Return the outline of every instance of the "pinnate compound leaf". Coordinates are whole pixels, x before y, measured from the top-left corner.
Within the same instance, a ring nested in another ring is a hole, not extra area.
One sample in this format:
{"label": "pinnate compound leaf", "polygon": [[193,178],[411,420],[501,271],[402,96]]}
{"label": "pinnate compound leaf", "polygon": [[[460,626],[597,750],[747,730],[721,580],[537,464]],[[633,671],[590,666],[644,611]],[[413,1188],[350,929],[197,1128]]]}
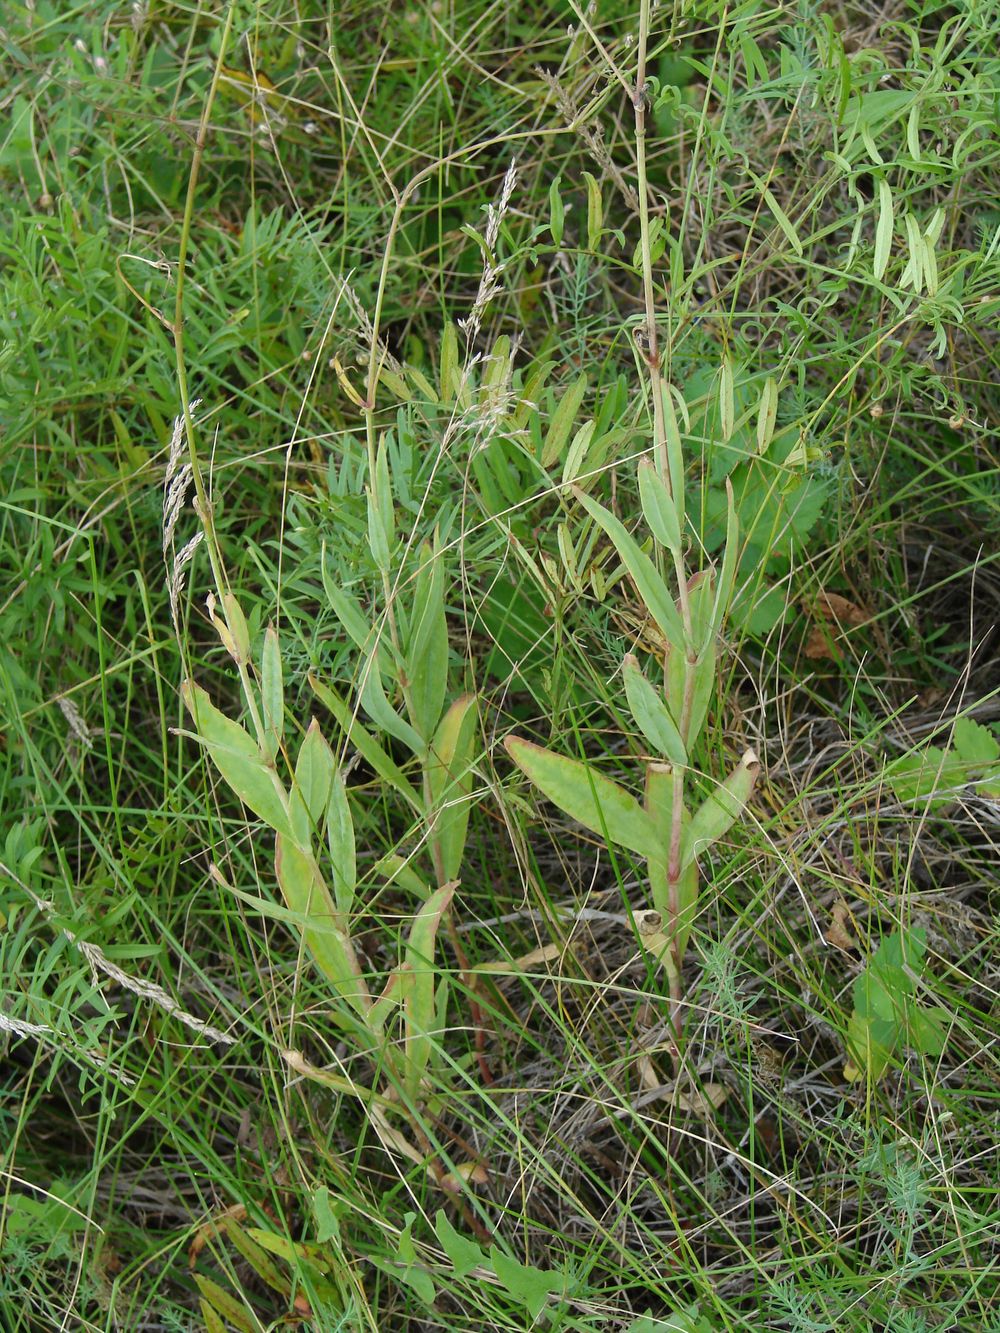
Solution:
{"label": "pinnate compound leaf", "polygon": [[247,807],[279,834],[292,835],[286,794],[277,773],[261,752],[256,743],[241,725],[227,717],[213,705],[206,691],[188,679],[181,687],[182,697],[195,726],[196,734],[208,752],[224,780]]}
{"label": "pinnate compound leaf", "polygon": [[512,759],[538,789],[565,813],[601,838],[606,838],[647,859],[663,857],[666,845],[653,821],[634,796],[583,762],[563,756],[520,737],[508,736],[504,743]]}

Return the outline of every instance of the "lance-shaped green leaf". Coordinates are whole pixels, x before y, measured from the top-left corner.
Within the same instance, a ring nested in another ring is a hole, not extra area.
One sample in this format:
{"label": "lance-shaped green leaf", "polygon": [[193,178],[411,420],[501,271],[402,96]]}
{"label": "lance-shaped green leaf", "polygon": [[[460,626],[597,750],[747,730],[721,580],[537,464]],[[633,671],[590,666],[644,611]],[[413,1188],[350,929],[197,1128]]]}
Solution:
{"label": "lance-shaped green leaf", "polygon": [[279,835],[276,841],[275,867],[279,886],[288,908],[310,923],[302,933],[306,948],[338,996],[347,1001],[362,1017],[366,1017],[371,1004],[371,999],[348,934],[346,923],[336,908],[327,886],[312,855],[296,846],[294,840]]}
{"label": "lance-shaped green leaf", "polygon": [[609,536],[634,583],[642,601],[667,640],[683,653],[685,640],[682,620],[669,590],[653,563],[618,519],[602,506],[578,489],[577,496],[588,512]]}
{"label": "lance-shaped green leaf", "polygon": [[269,626],[265,633],[261,667],[261,696],[268,752],[268,757],[273,760],[277,754],[283,734],[284,712],[283,675],[279,638],[274,628]]}
{"label": "lance-shaped green leaf", "polygon": [[379,440],[374,477],[367,491],[368,507],[368,531],[371,550],[380,571],[389,572],[391,565],[391,556],[395,541],[395,523],[385,433]]}
{"label": "lance-shaped green leaf", "polygon": [[331,712],[350,741],[367,764],[389,785],[396,789],[407,801],[413,810],[422,815],[424,811],[423,803],[415,789],[403,772],[379,743],[356,717],[351,708],[334,687],[322,682],[310,673],[308,680],[317,696]]}
{"label": "lance-shaped green leaf", "polygon": [[646,522],[657,541],[673,553],[679,555],[681,550],[681,530],[676,507],[667,487],[649,459],[642,459],[638,466],[640,502]]}
{"label": "lance-shaped green leaf", "polygon": [[182,698],[193,720],[197,736],[208,752],[224,780],[247,807],[278,833],[291,834],[287,795],[277,774],[256,743],[240,724],[228,718],[213,705],[206,692],[192,681],[187,679],[181,687]]}
{"label": "lance-shaped green leaf", "polygon": [[731,481],[727,476],[726,480],[727,502],[727,522],[726,541],[711,620],[707,634],[713,639],[720,631],[731,601],[738,563],[739,547],[739,529]]}
{"label": "lance-shaped green leaf", "polygon": [[[665,684],[666,702],[690,753],[701,731],[716,684],[716,639],[708,630],[713,607],[713,573],[710,569],[696,575],[689,581],[689,605],[695,642],[702,641],[701,651],[692,657],[672,646],[666,656]],[[691,674],[691,698],[685,727],[682,723],[685,713],[685,701],[689,670]]]}
{"label": "lance-shaped green leaf", "polygon": [[434,952],[438,928],[454,894],[455,886],[450,884],[437,889],[422,907],[412,923],[406,953],[406,971],[401,978],[404,982],[404,1035],[407,1090],[413,1099],[417,1096],[432,1053],[436,1023]]}
{"label": "lance-shaped green leaf", "polygon": [[588,248],[595,252],[599,244],[603,228],[603,202],[600,186],[595,177],[589,172],[583,171],[583,175],[586,182],[588,198],[587,227],[587,238]]}
{"label": "lance-shaped green leaf", "polygon": [[426,771],[431,800],[433,823],[430,838],[441,883],[458,879],[464,854],[470,810],[470,797],[473,781],[472,765],[475,753],[477,712],[475,695],[466,695],[453,702],[441,720],[430,748]]}
{"label": "lance-shaped green leaf", "polygon": [[684,745],[678,730],[662,697],[645,677],[634,655],[628,654],[623,661],[623,677],[627,701],[634,720],[653,751],[670,759],[675,764],[686,766],[687,757]]}
{"label": "lance-shaped green leaf", "polygon": [[344,782],[335,757],[316,721],[312,720],[298,754],[291,803],[292,822],[299,848],[311,851],[314,831],[326,831],[333,871],[334,894],[338,911],[346,915],[352,909],[356,885],[356,857],[354,828]]}
{"label": "lance-shaped green leaf", "polygon": [[405,654],[413,725],[426,742],[430,739],[441,717],[447,686],[449,649],[444,604],[444,566],[440,555],[432,551],[430,544],[424,544],[421,553],[421,566],[415,578],[410,634]]}
{"label": "lance-shaped green leaf", "polygon": [[725,835],[747,806],[760,770],[760,764],[753,750],[747,750],[739,764],[720,786],[714,790],[694,813],[683,840],[682,865],[688,866],[709,846]]}
{"label": "lance-shaped green leaf", "polygon": [[376,726],[404,744],[416,755],[422,754],[426,745],[414,729],[396,710],[389,702],[382,684],[377,650],[368,656],[362,667],[362,683],[359,695],[360,703]]}
{"label": "lance-shaped green leaf", "polygon": [[564,393],[551,419],[544,443],[541,458],[542,466],[546,468],[553,466],[561,457],[568,440],[588,383],[586,375],[581,375]]}
{"label": "lance-shaped green leaf", "polygon": [[555,753],[520,737],[508,736],[504,743],[512,759],[540,791],[569,816],[599,836],[625,847],[643,858],[662,856],[666,845],[649,815],[631,794],[584,763]]}
{"label": "lance-shaped green leaf", "polygon": [[675,410],[673,391],[670,385],[664,380],[661,389],[661,397],[671,493],[678,516],[685,514],[685,471],[682,440]]}
{"label": "lance-shaped green leaf", "polygon": [[367,652],[371,645],[373,630],[355,598],[339,586],[328,569],[324,548],[321,564],[321,576],[328,600],[341,625],[360,650]]}

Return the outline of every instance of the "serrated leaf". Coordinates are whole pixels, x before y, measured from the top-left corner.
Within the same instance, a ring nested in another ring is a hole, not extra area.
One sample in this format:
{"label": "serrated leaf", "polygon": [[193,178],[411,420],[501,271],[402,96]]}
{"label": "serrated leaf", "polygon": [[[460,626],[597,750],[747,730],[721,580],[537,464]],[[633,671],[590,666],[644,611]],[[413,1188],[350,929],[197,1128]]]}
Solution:
{"label": "serrated leaf", "polygon": [[723,837],[745,810],[753,791],[760,769],[759,761],[752,750],[747,750],[739,764],[720,786],[714,789],[695,812],[683,840],[682,864],[689,865],[708,847]]}
{"label": "serrated leaf", "polygon": [[486,1257],[479,1245],[458,1233],[452,1225],[443,1211],[439,1209],[435,1218],[435,1232],[440,1243],[451,1263],[456,1277],[460,1279],[467,1276],[476,1268],[485,1265]]}
{"label": "serrated leaf", "polygon": [[969,718],[962,717],[955,721],[953,733],[954,746],[961,760],[974,770],[991,766],[1000,760],[1000,743],[989,729]]}
{"label": "serrated leaf", "polygon": [[687,754],[679,732],[662,697],[644,676],[636,658],[630,654],[625,657],[623,664],[623,678],[627,700],[634,720],[654,752],[664,756],[682,767],[687,765]]}
{"label": "serrated leaf", "polygon": [[181,687],[182,698],[194,723],[196,732],[226,783],[249,809],[277,832],[291,836],[292,830],[288,810],[287,796],[278,776],[244,728],[221,713],[211,702],[206,692],[192,681],[187,679]]}
{"label": "serrated leaf", "polygon": [[558,754],[519,737],[509,736],[504,743],[512,759],[541,792],[565,813],[601,838],[606,838],[645,858],[663,856],[666,845],[646,811],[631,794],[584,763]]}
{"label": "serrated leaf", "polygon": [[679,555],[681,551],[681,531],[677,510],[669,490],[649,459],[642,459],[637,468],[641,508],[647,524],[656,539],[662,546]]}
{"label": "serrated leaf", "polygon": [[685,637],[681,617],[666,585],[653,563],[617,518],[588,496],[578,491],[578,499],[609,536],[635,585],[641,600],[663,634],[673,646],[683,652],[685,648]]}

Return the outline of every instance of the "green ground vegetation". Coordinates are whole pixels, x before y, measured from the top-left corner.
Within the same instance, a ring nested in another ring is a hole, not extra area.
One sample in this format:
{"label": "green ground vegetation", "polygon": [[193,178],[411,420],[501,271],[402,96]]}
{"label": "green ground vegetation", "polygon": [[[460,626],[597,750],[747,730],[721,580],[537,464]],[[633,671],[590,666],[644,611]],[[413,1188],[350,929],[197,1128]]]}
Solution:
{"label": "green ground vegetation", "polygon": [[6,1330],[514,1330],[863,1333],[998,1329],[1000,661],[1000,7],[992,0],[845,3],[427,0],[404,6],[315,0],[9,0],[0,22],[0,1061],[0,1324]]}

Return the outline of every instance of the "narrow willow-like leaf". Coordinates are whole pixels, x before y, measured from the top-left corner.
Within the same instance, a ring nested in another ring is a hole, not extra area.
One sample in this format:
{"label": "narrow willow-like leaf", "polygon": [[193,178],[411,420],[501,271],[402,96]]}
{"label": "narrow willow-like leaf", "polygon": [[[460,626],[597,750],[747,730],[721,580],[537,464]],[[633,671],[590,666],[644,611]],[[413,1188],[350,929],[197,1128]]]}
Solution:
{"label": "narrow willow-like leaf", "polygon": [[558,754],[519,737],[509,735],[504,742],[512,759],[541,792],[569,816],[600,837],[621,845],[644,858],[663,856],[666,844],[648,814],[631,794],[584,763]]}
{"label": "narrow willow-like leaf", "polygon": [[763,387],[759,404],[756,428],[756,436],[758,452],[763,453],[770,443],[774,432],[778,402],[778,390],[776,382],[772,377],[768,377]]}
{"label": "narrow willow-like leaf", "polygon": [[723,441],[729,441],[733,433],[735,423],[734,378],[732,361],[730,353],[727,349],[723,354],[721,363],[719,389],[720,427]]}
{"label": "narrow willow-like leaf", "polygon": [[436,936],[443,916],[450,904],[455,890],[455,885],[445,885],[436,890],[418,912],[411,927],[405,961],[410,976],[405,989],[405,1073],[407,1088],[411,1097],[416,1098],[432,1053],[436,1014],[434,956]]}
{"label": "narrow willow-like leaf", "polygon": [[332,713],[353,746],[379,777],[403,796],[414,811],[422,815],[424,811],[423,803],[416,790],[403,772],[379,743],[356,717],[351,708],[334,687],[320,681],[310,673],[308,678],[310,685],[318,697]]}
{"label": "narrow willow-like leaf", "polygon": [[451,403],[455,396],[459,362],[457,329],[450,320],[443,328],[440,352],[439,378],[440,399],[442,403]]}
{"label": "narrow willow-like leaf", "polygon": [[569,484],[574,481],[583,469],[584,462],[589,451],[596,427],[596,421],[589,421],[578,430],[567,453],[563,468],[562,477],[563,484]]}
{"label": "narrow willow-like leaf", "polygon": [[406,659],[413,726],[425,741],[429,741],[441,717],[447,688],[449,647],[444,604],[444,566],[441,557],[432,552],[431,544],[424,544],[421,551],[421,565],[414,582],[413,604],[410,635],[405,654]]}
{"label": "narrow willow-like leaf", "polygon": [[360,703],[376,726],[404,744],[417,756],[425,750],[425,743],[411,725],[390,704],[383,688],[377,651],[369,655],[362,668],[362,684],[359,696]]}
{"label": "narrow willow-like leaf", "polygon": [[561,458],[587,387],[587,375],[581,375],[564,393],[551,419],[542,449],[541,462],[543,467],[550,468]]}
{"label": "narrow willow-like leaf", "polygon": [[684,838],[682,864],[689,865],[709,846],[721,838],[742,814],[748,803],[758,776],[760,767],[759,761],[752,750],[747,750],[739,764],[720,786],[711,793],[694,813]]}
{"label": "narrow willow-like leaf", "polygon": [[588,200],[587,225],[587,242],[589,250],[596,251],[599,245],[603,227],[603,203],[600,185],[590,172],[584,171],[583,175],[586,183]]}
{"label": "narrow willow-like leaf", "polygon": [[303,941],[309,953],[337,995],[347,1001],[358,1014],[365,1018],[372,1002],[344,921],[338,912],[313,856],[295,845],[294,841],[279,835],[276,841],[275,866],[279,886],[288,908],[306,921],[315,922],[318,928],[308,925],[302,930]]}
{"label": "narrow willow-like leaf", "polygon": [[284,714],[283,673],[279,639],[273,627],[269,626],[265,634],[262,652],[261,675],[261,700],[269,748],[269,758],[273,759],[277,754],[283,734]]}
{"label": "narrow willow-like leaf", "polygon": [[430,838],[443,883],[457,880],[464,855],[470,811],[470,796],[473,780],[472,766],[476,741],[476,697],[472,694],[463,696],[451,704],[441,720],[429,751],[427,770],[433,821]]}
{"label": "narrow willow-like leaf", "polygon": [[278,833],[291,834],[287,795],[275,770],[265,759],[256,743],[242,727],[215,708],[206,692],[192,681],[186,680],[181,687],[182,698],[193,720],[196,732],[226,783],[249,809]]}
{"label": "narrow willow-like leaf", "polygon": [[649,459],[642,459],[637,468],[641,507],[647,524],[658,542],[677,556],[681,551],[681,531],[677,510],[669,490]]}
{"label": "narrow willow-like leaf", "polygon": [[565,210],[560,191],[561,177],[557,176],[550,185],[548,194],[550,213],[549,229],[554,243],[558,248],[562,246],[564,234]]}
{"label": "narrow willow-like leaf", "polygon": [[802,243],[794,226],[789,218],[778,202],[775,196],[762,179],[751,173],[752,178],[760,191],[768,208],[773,215],[781,231],[798,257],[802,257],[803,253]]}
{"label": "narrow willow-like leaf", "polygon": [[353,908],[357,884],[356,851],[354,827],[343,776],[339,769],[335,770],[325,819],[327,839],[332,865],[335,899],[338,910],[346,918]]}
{"label": "narrow willow-like leaf", "polygon": [[609,536],[627,569],[646,608],[668,641],[683,653],[685,646],[684,628],[680,615],[665,583],[652,562],[617,518],[602,506],[582,492],[577,491],[578,499]]}
{"label": "narrow willow-like leaf", "polygon": [[726,616],[732,597],[738,563],[739,547],[739,530],[732,484],[727,476],[726,481],[727,503],[727,523],[726,540],[708,635],[713,639],[719,634]]}
{"label": "narrow willow-like leaf", "polygon": [[329,602],[341,625],[359,649],[366,652],[371,645],[373,630],[354,597],[336,584],[328,570],[324,547],[321,563],[321,574],[324,587]]}
{"label": "narrow willow-like leaf", "polygon": [[663,699],[643,674],[636,658],[630,654],[625,657],[623,664],[623,678],[627,700],[634,720],[653,751],[668,758],[674,763],[683,767],[687,765],[687,754],[677,727]]}
{"label": "narrow willow-like leaf", "polygon": [[662,386],[661,399],[663,407],[663,412],[670,491],[673,497],[676,513],[680,516],[685,513],[685,466],[681,436],[674,403],[673,390],[665,381]]}
{"label": "narrow willow-like leaf", "polygon": [[874,253],[874,275],[877,280],[881,280],[885,273],[890,255],[894,224],[893,201],[891,188],[885,178],[880,176],[878,182],[879,208],[876,229]]}

